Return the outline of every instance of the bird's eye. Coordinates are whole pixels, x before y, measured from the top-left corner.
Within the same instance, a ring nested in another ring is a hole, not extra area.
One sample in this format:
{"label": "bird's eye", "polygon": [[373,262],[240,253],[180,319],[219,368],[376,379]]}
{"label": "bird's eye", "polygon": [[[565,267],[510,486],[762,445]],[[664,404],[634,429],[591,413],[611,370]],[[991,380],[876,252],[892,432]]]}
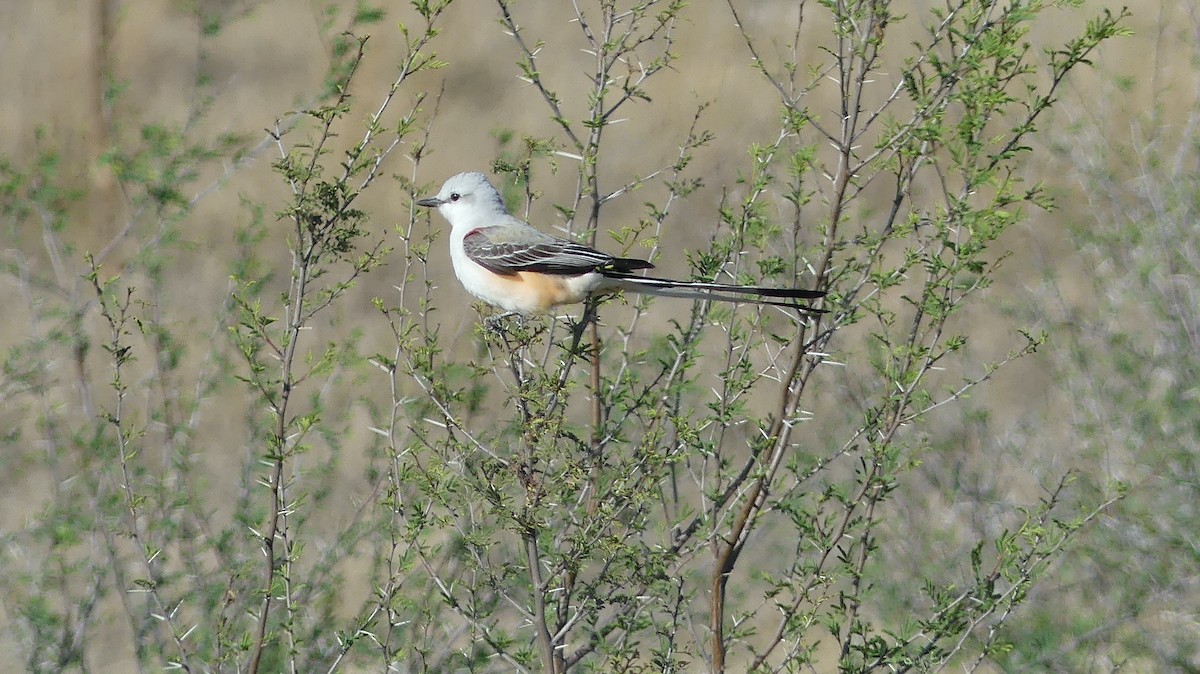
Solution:
{"label": "bird's eye", "polygon": [[450,196],[450,201],[454,202],[458,201],[461,197],[462,196],[458,193],[452,193]]}

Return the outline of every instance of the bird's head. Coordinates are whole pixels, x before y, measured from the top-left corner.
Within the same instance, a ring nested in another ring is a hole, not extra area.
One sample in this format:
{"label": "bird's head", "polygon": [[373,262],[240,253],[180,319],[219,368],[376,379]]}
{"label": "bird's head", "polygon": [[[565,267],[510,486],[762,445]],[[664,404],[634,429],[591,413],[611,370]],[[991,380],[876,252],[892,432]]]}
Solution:
{"label": "bird's head", "polygon": [[452,227],[472,227],[480,226],[480,222],[507,213],[500,195],[483,174],[478,172],[464,172],[449,178],[442,186],[436,196],[416,201],[419,206],[436,208],[450,222]]}

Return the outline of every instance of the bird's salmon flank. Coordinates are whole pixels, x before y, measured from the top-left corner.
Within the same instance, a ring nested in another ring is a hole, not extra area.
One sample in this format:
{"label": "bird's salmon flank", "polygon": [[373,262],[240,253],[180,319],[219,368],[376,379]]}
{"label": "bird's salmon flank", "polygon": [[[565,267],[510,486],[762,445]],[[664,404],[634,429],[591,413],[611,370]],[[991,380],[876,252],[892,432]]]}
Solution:
{"label": "bird's salmon flank", "polygon": [[535,272],[518,272],[518,277],[532,296],[529,301],[539,303],[537,310],[542,311],[548,310],[554,306],[579,302],[585,299],[587,293],[580,293],[575,291],[564,281],[549,275]]}
{"label": "bird's salmon flank", "polygon": [[545,311],[557,305],[581,302],[591,294],[614,290],[662,296],[762,304],[795,308],[810,315],[822,311],[797,302],[823,298],[825,291],[687,281],[640,276],[632,273],[655,266],[646,260],[613,256],[579,243],[543,233],[507,213],[499,193],[480,172],[459,173],[446,181],[436,196],[417,201],[417,205],[436,208],[451,224],[450,246],[453,271],[469,293],[506,311],[529,314]]}

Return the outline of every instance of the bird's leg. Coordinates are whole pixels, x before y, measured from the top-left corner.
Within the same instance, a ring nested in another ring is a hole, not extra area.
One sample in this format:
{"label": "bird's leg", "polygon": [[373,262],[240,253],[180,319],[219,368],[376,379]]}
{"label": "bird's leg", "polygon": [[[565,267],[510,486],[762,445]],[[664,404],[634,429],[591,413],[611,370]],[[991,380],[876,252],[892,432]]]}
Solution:
{"label": "bird's leg", "polygon": [[520,316],[515,312],[505,312],[501,314],[494,314],[485,318],[483,321],[484,328],[495,333],[503,333],[502,324],[505,319],[514,316]]}
{"label": "bird's leg", "polygon": [[482,330],[492,338],[503,342],[507,348],[512,349],[528,346],[537,330],[530,330],[530,325],[529,317],[518,312],[505,312],[485,317],[481,323]]}

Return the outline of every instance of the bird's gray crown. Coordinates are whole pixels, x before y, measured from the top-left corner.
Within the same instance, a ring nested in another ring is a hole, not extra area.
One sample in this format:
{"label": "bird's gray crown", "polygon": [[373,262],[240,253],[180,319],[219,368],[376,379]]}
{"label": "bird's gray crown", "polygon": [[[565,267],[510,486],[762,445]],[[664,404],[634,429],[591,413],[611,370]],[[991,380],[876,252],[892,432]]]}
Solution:
{"label": "bird's gray crown", "polygon": [[465,202],[477,208],[482,208],[500,212],[506,212],[500,194],[490,183],[485,175],[479,172],[465,172],[453,176],[444,183],[436,198],[444,204],[452,204],[460,202]]}

